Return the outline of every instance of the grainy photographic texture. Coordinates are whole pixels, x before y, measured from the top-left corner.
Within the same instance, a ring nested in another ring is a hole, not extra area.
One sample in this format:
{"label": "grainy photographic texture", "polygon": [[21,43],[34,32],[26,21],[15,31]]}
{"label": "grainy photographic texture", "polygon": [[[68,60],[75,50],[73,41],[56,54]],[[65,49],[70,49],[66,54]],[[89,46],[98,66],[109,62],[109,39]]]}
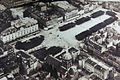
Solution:
{"label": "grainy photographic texture", "polygon": [[0,80],[120,80],[120,0],[0,0]]}

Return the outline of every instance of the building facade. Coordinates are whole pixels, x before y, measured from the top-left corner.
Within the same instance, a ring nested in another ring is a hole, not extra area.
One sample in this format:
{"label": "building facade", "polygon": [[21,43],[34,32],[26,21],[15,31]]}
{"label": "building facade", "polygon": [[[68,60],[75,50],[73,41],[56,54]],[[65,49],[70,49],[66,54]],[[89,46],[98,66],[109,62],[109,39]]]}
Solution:
{"label": "building facade", "polygon": [[16,20],[11,22],[11,27],[2,32],[1,36],[1,40],[5,43],[12,41],[16,39],[24,36],[34,32],[38,30],[39,30],[37,22],[38,21],[32,18],[26,18],[28,17],[22,19]]}
{"label": "building facade", "polygon": [[110,71],[114,70],[113,69],[113,68],[95,59],[91,57],[89,57],[84,63],[84,67],[87,71],[92,72],[98,76],[100,78],[104,80],[108,78]]}

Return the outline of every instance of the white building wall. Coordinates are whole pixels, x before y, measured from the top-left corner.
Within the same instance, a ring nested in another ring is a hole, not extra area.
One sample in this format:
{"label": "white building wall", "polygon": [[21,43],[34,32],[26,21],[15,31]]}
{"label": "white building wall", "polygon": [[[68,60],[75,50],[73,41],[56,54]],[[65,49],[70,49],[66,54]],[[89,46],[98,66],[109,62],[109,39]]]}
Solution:
{"label": "white building wall", "polygon": [[86,62],[84,68],[91,72],[94,72],[94,67],[91,65],[87,63]]}
{"label": "white building wall", "polygon": [[65,14],[66,19],[72,18],[78,15],[78,10],[74,10]]}
{"label": "white building wall", "polygon": [[107,79],[108,75],[110,70],[112,70],[112,67],[110,67],[103,63],[98,61],[95,59],[90,57],[90,59],[98,65],[105,69],[105,71],[101,71],[97,69],[93,66],[88,63],[85,62],[84,68],[89,71],[93,72],[99,77],[102,79]]}
{"label": "white building wall", "polygon": [[109,74],[109,70],[108,70],[104,72],[104,77],[103,75],[104,79],[107,79]]}
{"label": "white building wall", "polygon": [[14,40],[18,38],[26,35],[34,32],[38,30],[39,30],[38,25],[37,23],[36,25],[35,25],[25,28],[21,27],[23,28],[19,28],[21,29],[17,31],[7,35],[3,36],[1,36],[1,40],[2,39],[4,43]]}
{"label": "white building wall", "polygon": [[11,34],[13,35],[13,40],[17,37],[15,36],[16,34],[15,33]]}

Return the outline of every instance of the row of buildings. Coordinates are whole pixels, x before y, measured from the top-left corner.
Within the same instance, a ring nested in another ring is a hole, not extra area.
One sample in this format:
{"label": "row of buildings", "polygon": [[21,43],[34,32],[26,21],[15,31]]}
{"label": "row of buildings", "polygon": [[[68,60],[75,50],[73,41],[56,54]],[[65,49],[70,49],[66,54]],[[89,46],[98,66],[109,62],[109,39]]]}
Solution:
{"label": "row of buildings", "polygon": [[[93,10],[97,8],[97,7],[98,6],[94,7],[96,5],[91,5],[87,4],[83,6],[84,5],[80,3],[82,2],[77,1],[76,4],[79,4],[79,7],[77,7],[73,5],[66,1],[58,1],[56,2],[49,3],[51,4],[47,7],[44,3],[42,3],[37,5],[37,9],[36,7],[28,9],[24,11],[24,16],[27,17],[31,17],[37,19],[40,24],[42,28],[46,27],[50,28],[55,26],[58,25],[59,25],[65,22],[69,22],[74,20],[79,19],[80,16],[86,13],[88,13],[88,12]],[[86,10],[90,7],[92,9],[88,10]],[[47,14],[50,12],[52,14]]]}
{"label": "row of buildings", "polygon": [[22,51],[15,52],[13,51],[14,52],[6,51],[5,51],[3,55],[0,56],[0,64],[1,62],[0,67],[0,79],[10,80],[8,79],[12,80],[16,78],[18,77],[16,76],[25,75],[31,75],[35,73],[33,72],[36,72],[40,67],[41,69],[42,64],[41,66],[42,63],[38,61],[39,60],[34,57],[34,56],[32,57],[24,52]]}
{"label": "row of buildings", "polygon": [[[19,75],[25,75],[26,77],[24,78],[32,77],[37,78],[34,80],[42,80],[46,79],[58,80],[56,79],[64,80],[62,79],[69,80],[85,80],[86,77],[87,79],[88,80],[104,80],[109,79],[114,77],[115,71],[114,73],[115,70],[113,65],[108,65],[108,63],[107,62],[103,62],[104,60],[102,54],[105,56],[101,51],[103,46],[102,46],[98,43],[88,38],[89,39],[85,38],[88,37],[102,28],[103,28],[117,20],[116,14],[110,11],[106,11],[106,14],[110,16],[110,18],[109,18],[103,22],[99,23],[91,28],[91,29],[86,31],[81,34],[78,35],[78,42],[82,40],[85,41],[84,42],[84,46],[82,49],[78,46],[72,47],[74,45],[69,45],[69,47],[65,48],[66,47],[54,46],[46,47],[46,45],[43,47],[39,49],[32,51],[29,53],[27,50],[31,49],[39,45],[44,41],[44,33],[40,36],[30,39],[24,42],[20,41],[15,44],[11,45],[13,46],[11,50],[8,50],[8,48],[5,50],[1,48],[2,55],[0,55],[0,79],[8,78],[8,74],[13,74],[12,75],[11,79],[14,80]],[[46,6],[46,4],[42,3],[40,3],[36,4],[29,8],[24,11],[23,10],[23,14],[24,18],[17,17],[19,18],[14,20],[12,20],[7,18],[6,17],[4,21],[6,21],[10,23],[9,27],[2,31],[1,30],[0,38],[3,42],[4,46],[4,43],[8,43],[21,38],[25,36],[33,33],[40,30],[41,29],[49,28],[53,28],[57,26],[58,24],[61,25],[67,22],[68,22],[68,24],[58,28],[62,31],[75,27],[76,24],[79,25],[90,20],[93,18],[95,19],[105,13],[104,11],[98,11],[90,15],[79,19],[80,16],[86,14],[84,13],[88,13],[97,7],[96,3],[92,5],[85,4],[81,5],[81,4],[78,0],[78,3],[74,1],[71,5],[69,2],[65,1],[59,1],[57,2],[53,2],[50,4]],[[69,21],[74,21],[75,19],[75,23],[69,23]],[[49,34],[53,34],[51,31]],[[57,35],[57,38],[59,38],[59,35]],[[84,53],[81,53],[83,49]],[[101,62],[101,58],[102,56],[103,58]],[[42,32],[48,32],[46,31],[42,30],[44,31]],[[57,29],[56,32],[58,31]],[[33,36],[35,35],[30,35]],[[82,35],[82,39],[81,38]]]}
{"label": "row of buildings", "polygon": [[34,20],[36,19],[25,17],[27,18],[20,19],[13,21],[11,21],[11,27],[6,29],[7,30],[5,30],[1,32],[1,40],[5,43],[15,40],[18,38],[22,37],[29,34],[39,30],[39,28],[37,20]]}
{"label": "row of buildings", "polygon": [[104,80],[107,79],[108,79],[109,75],[112,70],[114,70],[113,67],[111,67],[108,65],[102,62],[101,62],[98,60],[91,57],[89,57],[89,58],[81,60],[79,60],[80,65],[79,63],[80,67],[81,67],[89,71],[89,72],[93,72],[95,74],[100,78]]}
{"label": "row of buildings", "polygon": [[[78,16],[78,19],[80,15],[85,14],[80,12],[85,10],[81,10],[81,7],[78,7],[80,8],[74,6],[70,4],[66,1],[60,1],[56,2],[52,2],[50,6],[48,7],[43,3],[36,6],[36,9],[35,7],[31,8],[28,9],[23,12],[23,14],[24,18],[19,17],[14,18],[13,15],[12,11],[10,9],[6,9],[3,14],[5,14],[3,18],[2,17],[1,15],[1,19],[5,18],[5,19],[1,21],[8,21],[3,23],[5,24],[2,23],[4,22],[1,22],[1,25],[3,25],[3,27],[1,27],[1,37],[0,37],[3,42],[5,43],[18,39],[16,38],[20,38],[24,36],[32,33],[37,31],[42,28],[42,29],[45,28],[51,28],[59,24],[64,22],[65,21],[70,21],[77,18]],[[47,14],[50,12],[51,12],[51,14]],[[6,13],[10,13],[8,14],[6,16]],[[39,6],[40,10],[38,8]],[[32,18],[27,18],[30,17]],[[78,3],[80,3],[79,1]]]}

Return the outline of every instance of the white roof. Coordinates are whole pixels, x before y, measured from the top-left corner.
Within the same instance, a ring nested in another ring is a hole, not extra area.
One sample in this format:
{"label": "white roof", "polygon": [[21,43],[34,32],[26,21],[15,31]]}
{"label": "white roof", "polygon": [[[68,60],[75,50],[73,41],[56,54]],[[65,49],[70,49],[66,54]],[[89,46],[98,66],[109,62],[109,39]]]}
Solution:
{"label": "white roof", "polygon": [[37,19],[36,21],[35,19],[26,17],[26,18],[19,19],[11,22],[11,26],[13,26],[17,28],[18,28],[25,25],[28,26],[30,26],[37,23]]}
{"label": "white roof", "polygon": [[67,52],[67,53],[64,54],[63,57],[65,60],[71,60],[72,58],[71,54]]}
{"label": "white roof", "polygon": [[0,79],[1,80],[8,80],[6,79],[8,78],[4,77]]}
{"label": "white roof", "polygon": [[53,4],[58,6],[66,10],[72,10],[77,8],[75,7],[67,2],[68,1],[56,1],[58,2],[53,2]]}
{"label": "white roof", "polygon": [[0,55],[0,58],[6,56],[8,53],[8,51],[6,51],[2,54],[4,55]]}
{"label": "white roof", "polygon": [[13,74],[10,74],[6,77],[10,78],[14,78]]}
{"label": "white roof", "polygon": [[5,10],[7,8],[5,6],[0,4],[0,10]]}
{"label": "white roof", "polygon": [[89,59],[96,63],[100,66],[107,70],[111,70],[113,68],[104,63],[95,59],[91,57],[89,57]]}

